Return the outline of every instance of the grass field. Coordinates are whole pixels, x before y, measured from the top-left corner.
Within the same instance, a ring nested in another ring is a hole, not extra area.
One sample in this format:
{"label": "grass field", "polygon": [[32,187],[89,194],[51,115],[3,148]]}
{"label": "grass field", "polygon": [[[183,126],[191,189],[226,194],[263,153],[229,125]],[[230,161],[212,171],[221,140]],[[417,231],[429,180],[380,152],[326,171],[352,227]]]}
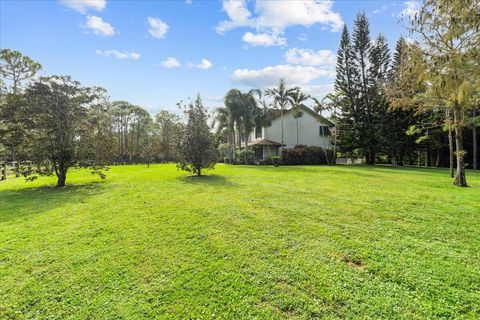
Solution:
{"label": "grass field", "polygon": [[455,188],[446,170],[402,168],[341,166],[250,167],[219,165],[207,178],[188,177],[171,165],[111,167],[104,182],[84,171],[74,171],[68,176],[66,189],[51,188],[54,178],[43,178],[32,183],[17,179],[0,182],[0,319],[74,319],[135,319],[155,317],[169,319],[237,319],[386,318],[393,319],[460,318],[480,319],[480,173],[467,172],[471,188]]}

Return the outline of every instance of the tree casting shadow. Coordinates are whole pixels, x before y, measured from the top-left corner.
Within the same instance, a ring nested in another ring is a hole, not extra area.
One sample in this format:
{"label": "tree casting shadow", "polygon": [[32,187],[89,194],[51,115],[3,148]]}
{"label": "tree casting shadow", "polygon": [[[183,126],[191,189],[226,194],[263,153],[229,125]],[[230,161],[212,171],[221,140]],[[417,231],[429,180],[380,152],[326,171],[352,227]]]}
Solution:
{"label": "tree casting shadow", "polygon": [[9,221],[35,214],[40,214],[49,210],[68,206],[72,204],[77,204],[83,202],[90,197],[95,196],[103,192],[105,185],[103,181],[98,181],[82,184],[68,185],[63,188],[57,188],[53,186],[46,186],[8,190],[0,192],[0,223]]}
{"label": "tree casting shadow", "polygon": [[200,185],[219,186],[234,186],[235,184],[230,181],[223,176],[212,174],[213,175],[192,176],[194,175],[188,176],[183,176],[179,177],[180,180],[185,183],[202,186]]}

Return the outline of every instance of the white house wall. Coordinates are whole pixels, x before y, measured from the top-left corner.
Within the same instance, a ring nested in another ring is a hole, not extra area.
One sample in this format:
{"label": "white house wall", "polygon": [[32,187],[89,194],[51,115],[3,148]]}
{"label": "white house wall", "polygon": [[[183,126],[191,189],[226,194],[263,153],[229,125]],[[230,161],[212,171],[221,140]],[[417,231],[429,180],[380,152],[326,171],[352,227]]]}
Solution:
{"label": "white house wall", "polygon": [[[321,122],[315,117],[308,113],[304,112],[302,116],[298,118],[298,143],[297,142],[297,120],[290,111],[283,116],[284,126],[284,143],[287,148],[291,148],[298,144],[312,146],[316,146],[324,148],[330,148],[330,139],[329,135],[324,138],[320,137],[319,125],[328,125]],[[262,133],[262,137],[265,139],[280,142],[282,141],[281,118],[277,117],[272,122],[271,126],[263,128]]]}

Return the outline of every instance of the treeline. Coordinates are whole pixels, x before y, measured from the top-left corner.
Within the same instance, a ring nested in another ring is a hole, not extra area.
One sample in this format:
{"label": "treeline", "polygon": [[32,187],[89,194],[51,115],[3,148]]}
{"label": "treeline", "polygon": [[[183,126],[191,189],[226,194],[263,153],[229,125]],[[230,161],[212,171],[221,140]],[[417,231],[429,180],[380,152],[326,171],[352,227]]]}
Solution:
{"label": "treeline", "polygon": [[90,167],[94,173],[103,174],[101,169],[110,164],[165,162],[173,161],[176,157],[176,145],[179,141],[183,123],[180,117],[167,111],[161,111],[153,117],[143,108],[124,101],[110,101],[105,90],[98,87],[86,87],[66,76],[55,76],[37,77],[42,65],[17,51],[2,49],[0,53],[0,151],[1,161],[11,161],[16,163],[17,176],[21,174],[31,179],[39,175],[56,174],[59,180],[57,185],[64,186],[67,172],[70,167]]}
{"label": "treeline", "polygon": [[367,164],[388,163],[399,165],[450,166],[455,185],[466,186],[465,167],[478,168],[477,126],[479,122],[480,94],[479,44],[480,34],[478,21],[469,14],[480,9],[478,3],[471,1],[426,1],[411,22],[411,31],[416,40],[407,42],[403,37],[399,39],[392,55],[382,34],[372,41],[365,12],[358,14],[351,35],[346,25],[343,30],[337,57],[335,88],[335,94],[330,97],[337,107],[332,116],[336,125],[339,150],[344,156],[356,156],[365,158]]}

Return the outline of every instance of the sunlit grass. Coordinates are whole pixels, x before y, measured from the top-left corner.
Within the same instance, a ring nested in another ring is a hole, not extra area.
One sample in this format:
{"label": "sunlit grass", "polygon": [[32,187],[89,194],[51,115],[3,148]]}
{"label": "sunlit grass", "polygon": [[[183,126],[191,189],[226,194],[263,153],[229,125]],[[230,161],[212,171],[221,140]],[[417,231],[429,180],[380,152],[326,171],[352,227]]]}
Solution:
{"label": "sunlit grass", "polygon": [[68,176],[66,189],[54,189],[54,178],[42,178],[32,183],[17,179],[0,182],[0,318],[104,319],[121,318],[211,319],[328,318],[480,318],[480,174],[468,172],[470,188],[455,188],[445,170],[382,167],[326,166],[271,167],[219,165],[208,177],[196,178],[188,177],[170,165],[112,167],[104,181],[83,171],[74,171]]}

